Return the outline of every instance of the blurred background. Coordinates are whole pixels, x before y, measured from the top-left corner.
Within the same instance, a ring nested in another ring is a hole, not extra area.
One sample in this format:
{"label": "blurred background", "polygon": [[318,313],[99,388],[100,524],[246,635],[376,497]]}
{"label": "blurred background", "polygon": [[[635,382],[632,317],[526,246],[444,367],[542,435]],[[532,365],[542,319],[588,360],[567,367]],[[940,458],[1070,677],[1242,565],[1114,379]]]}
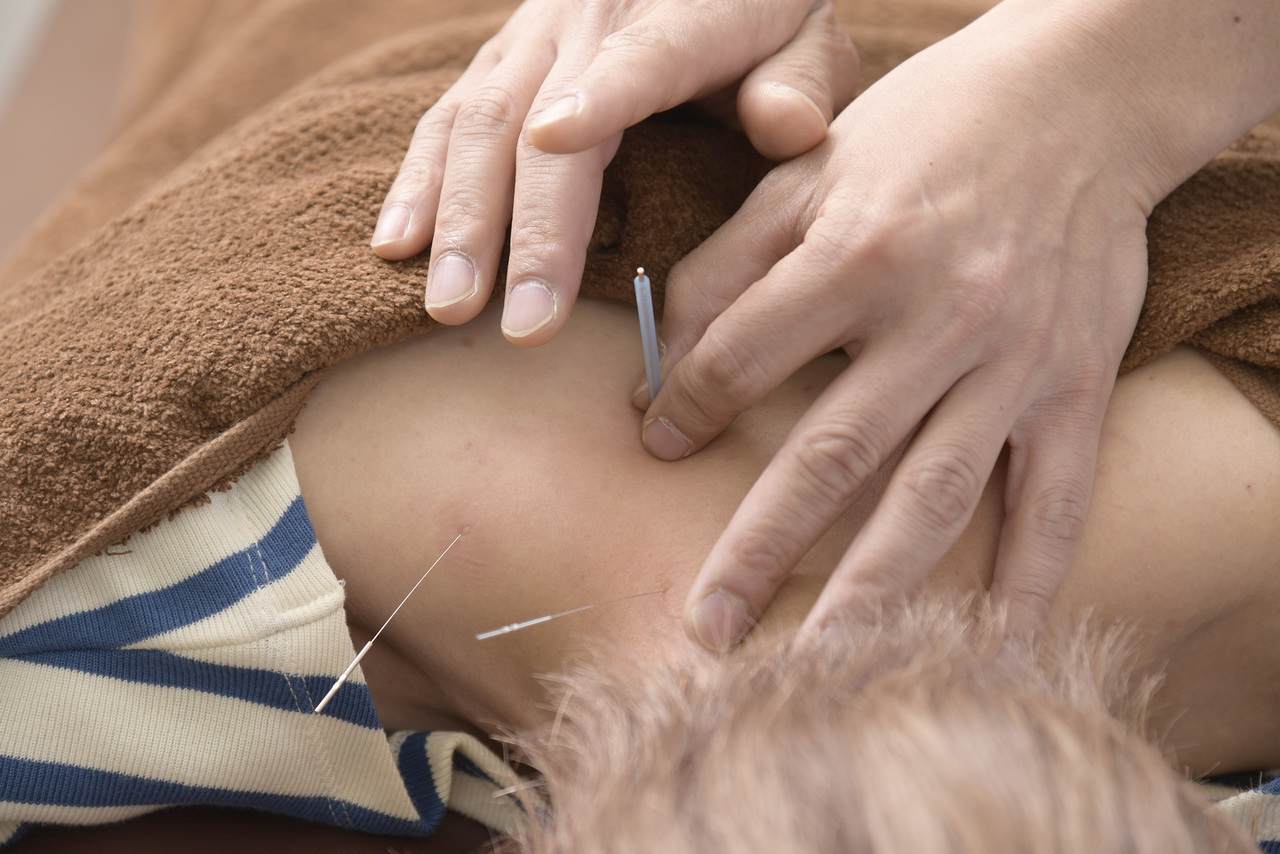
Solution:
{"label": "blurred background", "polygon": [[[128,111],[135,113],[157,93],[155,86],[138,88],[136,79],[161,79],[163,67],[200,45],[194,33],[186,46],[154,45],[132,27],[190,0],[0,0],[0,263],[27,230],[108,143]],[[252,7],[252,0],[219,3],[221,19],[232,19]],[[125,57],[132,57],[132,78],[126,79]],[[1279,113],[1268,122],[1280,129]],[[972,0],[987,6],[991,0]]]}
{"label": "blurred background", "polygon": [[0,0],[0,260],[50,203],[66,190],[79,172],[111,137],[119,105],[115,103],[126,53],[132,0]]}

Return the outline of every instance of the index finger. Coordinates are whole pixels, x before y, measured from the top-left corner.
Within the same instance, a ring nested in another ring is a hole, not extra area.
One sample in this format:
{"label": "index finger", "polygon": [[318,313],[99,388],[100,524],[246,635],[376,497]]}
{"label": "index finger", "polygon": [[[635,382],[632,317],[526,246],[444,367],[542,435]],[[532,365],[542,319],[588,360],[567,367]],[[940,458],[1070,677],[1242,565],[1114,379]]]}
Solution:
{"label": "index finger", "polygon": [[[721,651],[735,644],[765,609],[798,561],[855,501],[864,487],[956,378],[938,367],[921,348],[907,351],[873,341],[825,391],[801,419],[766,470],[755,483],[704,563],[686,601],[685,623],[690,635],[711,650]],[[902,376],[920,377],[922,382],[905,391]]]}

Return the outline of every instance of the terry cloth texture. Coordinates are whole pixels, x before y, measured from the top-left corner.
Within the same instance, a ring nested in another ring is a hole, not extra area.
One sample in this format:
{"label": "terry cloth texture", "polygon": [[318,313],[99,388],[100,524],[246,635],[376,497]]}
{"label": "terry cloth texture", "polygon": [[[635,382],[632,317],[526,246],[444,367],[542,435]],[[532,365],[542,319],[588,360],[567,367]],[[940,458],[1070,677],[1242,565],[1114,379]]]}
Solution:
{"label": "terry cloth texture", "polygon": [[287,443],[222,494],[131,539],[128,549],[109,551],[52,580],[0,621],[0,723],[0,845],[33,824],[97,824],[121,820],[168,806],[197,804],[253,807],[376,834],[426,836],[435,830],[448,806],[505,834],[514,829],[523,815],[512,799],[492,795],[518,781],[513,772],[474,737],[460,733],[400,733],[387,739],[358,667],[320,716],[313,709],[355,656],[342,607],[343,590],[323,556],[301,498]]}
{"label": "terry cloth texture", "polygon": [[[48,213],[0,272],[0,609],[5,613],[55,575],[235,479],[280,442],[319,374],[343,358],[430,328],[422,303],[427,259],[383,263],[367,248],[376,215],[417,119],[452,82],[512,4],[503,0],[270,0],[261,4],[194,2],[150,18],[157,47],[133,79],[135,119],[65,200]],[[1184,340],[1206,352],[1272,418],[1280,421],[1280,250],[1280,133],[1263,127],[1199,172],[1156,210],[1149,223],[1151,292],[1124,367],[1127,371]],[[658,301],[668,269],[732,213],[769,167],[738,134],[687,115],[668,115],[629,130],[606,177],[582,291],[631,301],[631,271],[641,263],[652,272]],[[863,53],[865,86],[906,57],[966,23],[967,16],[938,0],[848,0],[837,5]]]}

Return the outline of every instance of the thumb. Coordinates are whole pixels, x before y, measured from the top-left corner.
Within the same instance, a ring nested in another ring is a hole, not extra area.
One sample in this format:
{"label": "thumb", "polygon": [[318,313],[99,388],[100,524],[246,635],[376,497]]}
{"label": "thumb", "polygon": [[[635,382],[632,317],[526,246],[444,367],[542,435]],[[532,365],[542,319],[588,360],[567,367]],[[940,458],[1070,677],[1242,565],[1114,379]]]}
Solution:
{"label": "thumb", "polygon": [[[800,222],[808,197],[797,185],[803,174],[786,164],[772,171],[751,194],[738,212],[692,252],[673,267],[666,283],[660,336],[665,348],[662,361],[663,377],[696,345],[712,322],[753,284],[761,279],[784,257],[790,254],[803,240],[804,223]],[[650,399],[647,383],[642,383],[633,394],[632,403],[643,411],[649,409]]]}
{"label": "thumb", "polygon": [[822,2],[807,16],[793,39],[751,72],[742,82],[738,95],[738,114],[742,127],[757,150],[766,157],[779,161],[789,159],[812,149],[825,138],[828,125],[854,97],[859,69],[858,54],[851,40],[839,23],[830,4]]}
{"label": "thumb", "polygon": [[656,113],[728,87],[797,32],[807,13],[803,4],[770,0],[766,2],[701,4],[693,11],[686,2],[666,3],[660,9],[604,37],[584,71],[561,92],[541,92],[538,102],[548,104],[530,119],[527,132],[530,143],[548,153],[572,153],[585,150]]}

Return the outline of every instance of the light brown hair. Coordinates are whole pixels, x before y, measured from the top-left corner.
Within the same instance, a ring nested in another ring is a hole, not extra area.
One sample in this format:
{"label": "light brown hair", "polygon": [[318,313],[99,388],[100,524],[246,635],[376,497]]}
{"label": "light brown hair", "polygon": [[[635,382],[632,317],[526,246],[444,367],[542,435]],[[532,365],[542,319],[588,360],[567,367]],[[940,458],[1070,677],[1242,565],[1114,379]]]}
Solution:
{"label": "light brown hair", "polygon": [[664,666],[583,667],[559,681],[561,711],[549,732],[520,740],[527,761],[540,770],[552,805],[513,848],[533,854],[581,852],[945,852],[957,854],[1092,852],[1220,852],[1257,850],[1173,771],[1141,733],[1154,679],[1130,679],[1124,631],[1053,633],[1025,669],[1009,666],[1001,616],[982,606],[928,602],[916,604],[876,624],[840,626],[806,647],[767,643],[717,660],[700,656]]}

